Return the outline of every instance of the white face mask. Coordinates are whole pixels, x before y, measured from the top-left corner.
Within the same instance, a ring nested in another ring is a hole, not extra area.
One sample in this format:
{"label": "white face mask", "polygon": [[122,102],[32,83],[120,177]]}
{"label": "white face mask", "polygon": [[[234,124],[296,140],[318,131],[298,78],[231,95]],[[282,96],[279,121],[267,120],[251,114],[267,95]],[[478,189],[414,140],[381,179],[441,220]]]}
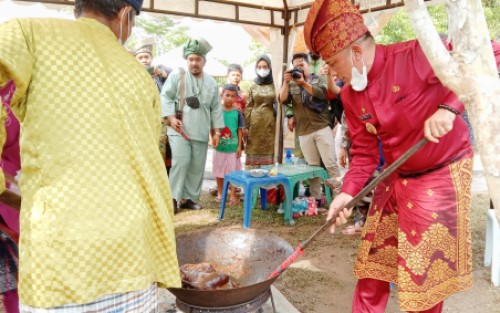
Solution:
{"label": "white face mask", "polygon": [[258,73],[256,74],[263,78],[269,75],[270,71],[270,69],[257,69],[256,73]]}
{"label": "white face mask", "polygon": [[124,46],[130,37],[131,33],[130,20],[130,11],[127,15],[128,21],[128,38],[127,38],[124,43],[121,38],[122,38],[123,33],[122,32],[122,24],[123,16],[125,13],[125,11],[124,11],[120,19],[120,33],[118,39],[119,45],[120,43],[123,47]]}
{"label": "white face mask", "polygon": [[361,91],[365,90],[368,84],[368,80],[366,67],[364,63],[364,60],[362,59],[363,64],[362,73],[359,73],[353,63],[352,69],[352,73],[350,85],[356,91]]}

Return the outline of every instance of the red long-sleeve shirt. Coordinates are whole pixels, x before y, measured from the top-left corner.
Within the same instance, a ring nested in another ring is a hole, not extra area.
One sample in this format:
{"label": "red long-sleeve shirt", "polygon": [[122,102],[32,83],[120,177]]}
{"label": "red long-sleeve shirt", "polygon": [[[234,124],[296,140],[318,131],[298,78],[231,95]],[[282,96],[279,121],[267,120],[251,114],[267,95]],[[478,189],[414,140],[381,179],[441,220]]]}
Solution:
{"label": "red long-sleeve shirt", "polygon": [[[377,45],[374,63],[368,75],[368,86],[363,92],[356,92],[349,86],[342,88],[341,98],[344,105],[347,124],[352,138],[351,159],[350,168],[345,177],[342,191],[354,195],[360,191],[379,163],[378,137],[367,131],[367,123],[375,126],[377,134],[381,140],[385,159],[388,164],[392,163],[406,151],[418,142],[423,136],[424,121],[437,111],[440,103],[454,108],[462,114],[464,107],[453,92],[443,86],[434,73],[427,59],[416,40],[387,46]],[[453,129],[437,143],[428,143],[397,170],[401,175],[421,173],[447,164],[461,157],[472,154],[468,128],[462,117],[458,116],[454,122]]]}

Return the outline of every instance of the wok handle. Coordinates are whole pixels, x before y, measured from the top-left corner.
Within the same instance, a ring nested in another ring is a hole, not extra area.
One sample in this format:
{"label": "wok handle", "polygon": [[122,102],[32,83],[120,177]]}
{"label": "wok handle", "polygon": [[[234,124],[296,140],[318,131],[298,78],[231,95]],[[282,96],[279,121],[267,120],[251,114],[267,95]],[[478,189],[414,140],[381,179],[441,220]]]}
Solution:
{"label": "wok handle", "polygon": [[289,257],[274,271],[267,277],[267,280],[274,278],[278,276],[290,266],[297,258],[303,254],[304,254],[304,250],[303,249],[302,244],[299,243],[298,247],[294,250],[293,254]]}
{"label": "wok handle", "polygon": [[[351,208],[355,206],[359,201],[369,193],[382,181],[392,174],[398,168],[419,150],[428,142],[426,138],[423,138],[416,144],[409,149],[403,154],[393,163],[389,166],[377,177],[373,180],[367,185],[352,199],[345,205],[345,208]],[[306,240],[302,242],[302,247],[305,249],[309,244],[313,238],[327,228],[330,224],[334,223],[340,212],[344,208],[338,208],[334,213],[331,220],[327,221]]]}

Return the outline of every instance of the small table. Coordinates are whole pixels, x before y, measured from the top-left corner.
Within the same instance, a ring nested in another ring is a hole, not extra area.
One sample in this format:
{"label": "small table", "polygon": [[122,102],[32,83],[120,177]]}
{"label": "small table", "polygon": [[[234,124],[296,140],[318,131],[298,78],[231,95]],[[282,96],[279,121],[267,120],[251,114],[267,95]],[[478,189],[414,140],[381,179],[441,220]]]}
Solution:
{"label": "small table", "polygon": [[[285,175],[289,180],[291,188],[293,188],[293,197],[297,196],[299,187],[298,184],[301,181],[309,179],[318,177],[322,178],[324,186],[326,197],[327,202],[328,206],[331,203],[332,199],[331,191],[329,187],[325,185],[325,182],[328,178],[328,174],[325,169],[319,166],[303,165],[280,164],[278,167],[278,173]],[[264,166],[263,168],[269,169],[273,168],[273,166]]]}
{"label": "small table", "polygon": [[244,211],[243,224],[244,228],[249,228],[252,208],[252,199],[253,193],[256,188],[260,188],[261,200],[261,209],[265,210],[267,205],[267,190],[264,188],[269,188],[278,185],[283,185],[285,192],[284,215],[286,224],[293,225],[294,223],[291,210],[292,206],[292,196],[290,187],[289,178],[282,174],[280,174],[273,176],[267,175],[263,177],[253,177],[246,171],[234,171],[225,176],[219,214],[219,220],[223,219],[226,204],[227,192],[229,184],[243,188],[244,194]]}

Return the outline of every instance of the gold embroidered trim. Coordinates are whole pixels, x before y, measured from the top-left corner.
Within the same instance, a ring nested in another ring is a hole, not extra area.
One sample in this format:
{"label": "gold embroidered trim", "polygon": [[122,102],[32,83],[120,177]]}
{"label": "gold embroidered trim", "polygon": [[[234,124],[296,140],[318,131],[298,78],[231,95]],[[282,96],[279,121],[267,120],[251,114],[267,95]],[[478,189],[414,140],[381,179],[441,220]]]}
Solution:
{"label": "gold embroidered trim", "polygon": [[460,253],[457,268],[460,274],[469,274],[472,270],[471,238],[469,213],[470,209],[472,176],[473,172],[473,161],[471,157],[454,163],[449,166],[454,184],[457,201],[458,232],[457,249]]}
{"label": "gold embroidered trim", "polygon": [[399,291],[400,310],[404,311],[417,311],[426,310],[431,308],[448,297],[452,294],[472,288],[472,274],[469,275],[454,277],[437,285],[432,287],[424,292],[420,291],[413,292],[403,291]]}
{"label": "gold embroidered trim", "polygon": [[[455,188],[458,232],[455,237],[451,235],[449,229],[441,223],[432,224],[426,231],[421,234],[421,239],[415,246],[409,242],[405,233],[398,230],[398,237],[399,247],[391,246],[387,244],[386,240],[395,236],[394,230],[399,229],[397,214],[379,210],[372,211],[368,218],[364,231],[354,272],[358,279],[369,278],[398,283],[399,289],[400,308],[404,311],[417,311],[429,309],[452,294],[468,289],[472,286],[472,273],[471,250],[469,211],[471,192],[470,188],[472,177],[472,159],[466,159],[449,166],[451,177]],[[442,258],[430,261],[437,251],[442,254]],[[398,254],[405,261],[405,265],[397,265]],[[434,212],[430,215],[436,220],[440,215]],[[431,196],[435,194],[430,188],[426,193]],[[417,231],[411,230],[412,237],[418,235]],[[400,184],[406,186],[408,182],[405,178]],[[418,283],[411,277],[418,277]],[[409,207],[413,206],[408,201]]]}

